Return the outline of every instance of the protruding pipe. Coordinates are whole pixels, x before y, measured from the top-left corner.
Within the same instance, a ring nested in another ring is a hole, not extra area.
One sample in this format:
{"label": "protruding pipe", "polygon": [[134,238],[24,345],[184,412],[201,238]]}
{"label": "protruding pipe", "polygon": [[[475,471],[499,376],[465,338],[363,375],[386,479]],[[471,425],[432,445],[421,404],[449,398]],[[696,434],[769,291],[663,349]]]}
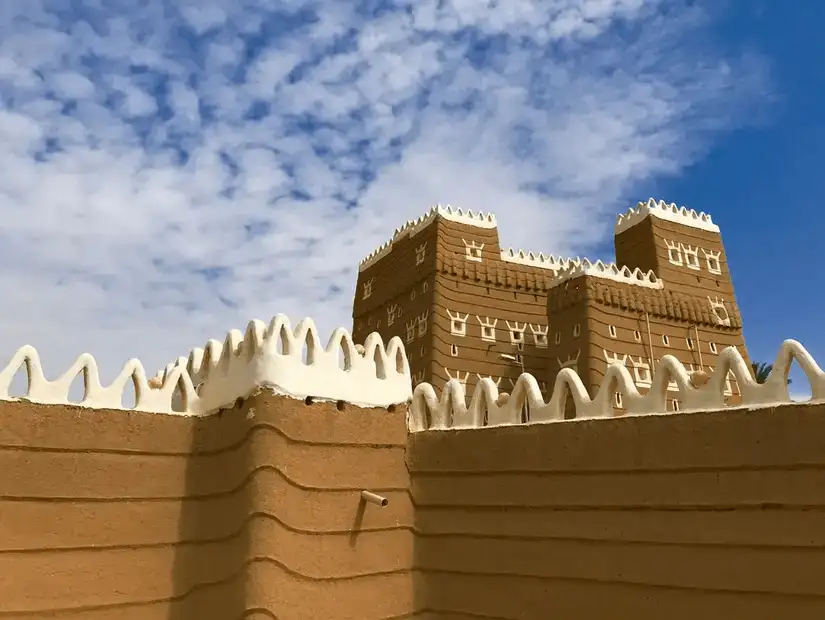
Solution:
{"label": "protruding pipe", "polygon": [[382,507],[387,506],[388,502],[387,498],[365,490],[361,492],[361,496],[364,501],[377,505]]}

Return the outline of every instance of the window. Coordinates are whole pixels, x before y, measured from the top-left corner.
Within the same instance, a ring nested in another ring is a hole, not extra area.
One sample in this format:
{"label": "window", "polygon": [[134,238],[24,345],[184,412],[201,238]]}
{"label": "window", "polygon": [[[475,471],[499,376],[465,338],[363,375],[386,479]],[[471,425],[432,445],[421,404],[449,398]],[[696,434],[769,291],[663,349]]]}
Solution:
{"label": "window", "polygon": [[422,345],[420,348],[420,357],[424,357],[425,353],[425,346]]}
{"label": "window", "polygon": [[374,277],[364,282],[363,286],[363,290],[362,299],[367,299],[372,295],[375,278]]}
{"label": "window", "polygon": [[561,341],[561,332],[559,331],[555,333],[554,343],[557,345],[559,345]]}
{"label": "window", "polygon": [[489,341],[495,341],[495,328],[490,326],[484,325],[482,328],[482,340]]}
{"label": "window", "polygon": [[534,339],[534,343],[536,347],[545,348],[548,346],[548,339],[547,335],[550,327],[534,326],[531,323],[530,328],[533,334]]}
{"label": "window", "polygon": [[637,342],[641,342],[641,334],[639,330],[635,330],[634,333],[634,338]]}
{"label": "window", "polygon": [[721,268],[720,259],[721,251],[703,250],[706,260],[708,271],[714,274],[721,274]]}
{"label": "window", "polygon": [[458,349],[457,345],[453,344],[452,343],[450,351],[451,355],[451,356],[456,357],[458,356]]}
{"label": "window", "polygon": [[688,349],[693,350],[694,346],[693,340],[689,337],[687,338],[686,339],[686,344]]}
{"label": "window", "polygon": [[447,310],[448,315],[450,319],[450,327],[451,335],[462,337],[466,336],[466,322],[469,314],[452,313],[451,311]]}
{"label": "window", "polygon": [[388,327],[393,325],[396,319],[400,314],[400,307],[396,304],[392,304],[386,308],[387,316],[387,323]]}
{"label": "window", "polygon": [[695,270],[700,270],[700,265],[698,255],[698,248],[687,246],[682,246],[684,253],[685,263],[688,268]]}
{"label": "window", "polygon": [[409,297],[411,301],[415,300],[416,296],[416,291],[413,289],[410,294],[410,297]]}
{"label": "window", "polygon": [[428,317],[429,311],[424,311],[418,318],[418,336],[420,337],[426,334],[428,330]]}
{"label": "window", "polygon": [[662,335],[662,342],[664,346],[669,346],[669,336],[667,335]]}
{"label": "window", "polygon": [[709,349],[711,353],[716,354],[718,351],[717,346],[715,342],[709,342]]}
{"label": "window", "polygon": [[575,338],[580,336],[580,324],[575,324],[573,328],[573,337]]}
{"label": "window", "polygon": [[623,398],[621,393],[620,392],[616,392],[614,396],[615,400],[615,403],[616,407],[621,408],[623,407]]}
{"label": "window", "polygon": [[420,265],[425,261],[427,242],[421,245],[416,248],[416,265]]}
{"label": "window", "polygon": [[429,284],[426,280],[422,285],[422,293],[424,293],[428,291],[428,286]]}
{"label": "window", "polygon": [[673,398],[672,403],[672,410],[678,412],[680,409],[680,404],[679,400]]}
{"label": "window", "polygon": [[668,259],[670,263],[674,265],[679,266],[683,265],[681,246],[678,242],[668,241],[670,240],[665,240],[668,252]]}
{"label": "window", "polygon": [[382,323],[381,319],[378,319],[376,324],[376,328],[379,329],[381,328],[382,324]]}
{"label": "window", "polygon": [[617,338],[617,330],[615,326],[610,324],[609,329],[609,333],[610,337],[615,338]]}
{"label": "window", "polygon": [[406,323],[406,342],[409,344],[415,339],[416,335],[416,331],[418,320],[417,318]]}
{"label": "window", "polygon": [[485,244],[478,244],[477,242],[473,241],[469,243],[466,240],[462,239],[465,245],[465,258],[470,261],[477,262],[482,262],[482,252]]}
{"label": "window", "polygon": [[526,323],[521,325],[517,322],[512,323],[506,321],[507,326],[509,331],[511,344],[518,345],[523,345],[525,340],[525,331],[527,327]]}

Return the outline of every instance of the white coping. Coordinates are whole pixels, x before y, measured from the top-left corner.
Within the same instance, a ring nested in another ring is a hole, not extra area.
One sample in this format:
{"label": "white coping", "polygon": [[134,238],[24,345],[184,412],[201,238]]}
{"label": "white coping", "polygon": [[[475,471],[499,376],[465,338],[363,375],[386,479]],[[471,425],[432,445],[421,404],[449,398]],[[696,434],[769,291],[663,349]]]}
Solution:
{"label": "white coping", "polygon": [[559,256],[546,255],[542,253],[537,253],[520,250],[515,250],[511,248],[501,250],[501,260],[507,262],[529,266],[533,266],[550,270],[556,272],[562,269],[568,268],[572,265],[577,265],[581,263],[582,258],[563,258]]}
{"label": "white coping", "polygon": [[825,401],[825,374],[812,357],[797,340],[786,340],[781,346],[769,377],[764,384],[757,384],[747,364],[735,347],[723,349],[707,383],[698,389],[693,387],[687,370],[675,357],[667,355],[662,358],[653,374],[651,387],[645,395],[640,394],[627,367],[621,362],[610,364],[598,392],[592,400],[578,374],[570,368],[562,369],[556,379],[550,400],[544,401],[536,379],[529,374],[521,374],[511,394],[499,393],[496,383],[487,377],[477,383],[468,407],[463,385],[457,380],[448,381],[439,398],[431,384],[422,383],[415,388],[408,418],[409,430],[413,432],[453,428],[472,428],[522,424],[521,417],[525,402],[529,405],[529,423],[563,422],[567,392],[572,393],[577,419],[608,418],[614,416],[614,393],[622,393],[623,415],[654,415],[675,413],[667,411],[667,400],[674,397],[674,382],[680,404],[680,413],[692,411],[717,410],[725,408],[726,379],[731,372],[737,380],[742,402],[735,407],[760,407],[801,403],[791,400],[786,377],[795,359],[809,379],[812,397],[808,402]]}
{"label": "white coping", "polygon": [[585,275],[652,289],[662,289],[664,285],[663,281],[657,277],[652,270],[646,273],[638,268],[631,270],[625,266],[620,267],[614,263],[605,263],[598,259],[595,263],[583,258],[578,264],[572,264],[568,267],[561,269],[551,278],[550,286],[555,287],[570,279]]}
{"label": "white coping", "polygon": [[[292,330],[287,316],[277,315],[267,325],[260,321],[250,321],[245,333],[232,329],[223,341],[209,340],[203,349],[194,349],[187,358],[181,358],[157,375],[163,386],[155,390],[149,386],[143,366],[136,360],[130,360],[110,386],[101,386],[96,362],[90,354],[82,354],[65,373],[52,382],[45,379],[37,350],[30,346],[21,347],[0,374],[0,400],[23,400],[46,404],[73,404],[91,408],[124,409],[121,401],[126,382],[131,379],[135,382],[136,410],[158,413],[190,415],[208,415],[247,396],[260,387],[269,388],[276,393],[298,398],[312,397],[322,400],[344,401],[360,406],[386,406],[408,402],[412,393],[410,372],[402,341],[396,337],[391,339],[386,349],[379,333],[369,334],[363,346],[356,346],[347,330],[340,328],[333,332],[326,347],[322,346],[312,319],[304,319]],[[27,371],[29,384],[26,396],[18,399],[9,396],[9,388],[17,371],[24,363]],[[86,391],[79,404],[68,401],[71,384],[80,372],[84,372]]]}
{"label": "white coping", "polygon": [[719,227],[713,223],[711,215],[703,212],[699,212],[685,207],[679,207],[674,203],[666,203],[662,200],[657,201],[651,197],[647,202],[639,202],[635,208],[630,208],[626,213],[618,215],[614,229],[614,234],[618,234],[632,227],[650,216],[699,229],[719,233]]}
{"label": "white coping", "polygon": [[496,215],[490,213],[474,212],[470,210],[465,210],[447,205],[437,204],[426,213],[415,220],[411,220],[395,230],[392,238],[380,246],[360,262],[358,271],[363,271],[392,251],[393,243],[403,237],[408,236],[412,237],[432,223],[438,216],[451,221],[469,225],[479,228],[492,229],[497,227]]}

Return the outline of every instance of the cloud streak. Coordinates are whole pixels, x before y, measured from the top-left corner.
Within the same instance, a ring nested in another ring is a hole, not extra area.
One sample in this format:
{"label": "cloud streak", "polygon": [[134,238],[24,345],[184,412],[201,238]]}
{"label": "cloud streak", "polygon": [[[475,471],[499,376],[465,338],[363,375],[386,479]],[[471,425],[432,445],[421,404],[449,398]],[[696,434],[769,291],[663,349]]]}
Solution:
{"label": "cloud streak", "polygon": [[615,211],[626,206],[637,182],[677,172],[700,156],[717,134],[747,117],[748,99],[767,87],[759,61],[717,53],[708,37],[708,15],[691,3],[632,0],[421,0],[414,3],[266,2],[209,0],[187,3],[83,2],[71,13],[59,1],[7,1],[0,9],[0,255],[0,281],[6,302],[0,318],[0,338],[8,355],[27,341],[43,351],[47,373],[58,373],[84,349],[101,359],[104,375],[113,377],[126,357],[139,356],[151,369],[254,317],[265,319],[277,312],[316,318],[323,332],[348,323],[358,261],[388,238],[395,227],[439,202],[498,213],[504,244],[559,254],[580,253],[603,241]]}

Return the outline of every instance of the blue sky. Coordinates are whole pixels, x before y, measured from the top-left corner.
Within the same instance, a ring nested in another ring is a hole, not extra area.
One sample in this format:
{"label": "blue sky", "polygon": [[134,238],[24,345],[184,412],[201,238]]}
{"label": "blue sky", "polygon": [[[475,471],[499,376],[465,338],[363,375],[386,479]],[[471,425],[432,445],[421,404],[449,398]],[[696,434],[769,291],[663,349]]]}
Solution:
{"label": "blue sky", "polygon": [[349,322],[357,262],[388,238],[394,228],[438,202],[498,213],[503,244],[546,253],[610,258],[614,215],[650,196],[710,212],[723,230],[754,358],[772,359],[781,340],[795,336],[822,360],[825,342],[813,318],[820,296],[813,240],[825,217],[814,207],[825,193],[820,167],[825,152],[825,86],[819,30],[825,11],[819,2],[710,2],[682,0],[433,0],[346,3],[329,0],[156,0],[7,0],[0,5],[0,275],[5,298],[0,317],[0,338],[9,354],[26,342],[39,348],[49,376],[61,372],[81,350],[92,352],[110,379],[128,357],[140,357],[151,370],[253,318],[266,319],[276,312],[315,318],[323,334]]}

